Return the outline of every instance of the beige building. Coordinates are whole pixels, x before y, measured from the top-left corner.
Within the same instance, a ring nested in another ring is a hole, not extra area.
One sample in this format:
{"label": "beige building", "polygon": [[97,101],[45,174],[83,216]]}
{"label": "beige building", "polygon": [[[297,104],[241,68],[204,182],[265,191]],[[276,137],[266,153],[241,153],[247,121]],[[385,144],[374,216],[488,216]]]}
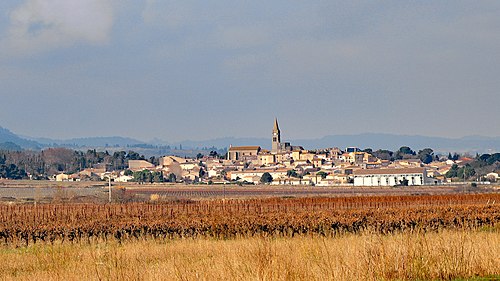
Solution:
{"label": "beige building", "polygon": [[316,157],[315,156],[311,162],[315,167],[321,167],[324,163],[324,159]]}
{"label": "beige building", "polygon": [[179,165],[183,171],[189,171],[194,169],[198,167],[199,167],[199,162],[186,162],[184,163],[180,163]]}
{"label": "beige building", "polygon": [[329,152],[329,156],[332,160],[339,159],[339,157],[341,154],[341,150],[337,147],[329,149],[328,154]]}
{"label": "beige building", "polygon": [[404,159],[402,160],[398,160],[394,161],[394,166],[399,167],[422,167],[423,165],[423,164],[420,159]]}
{"label": "beige building", "polygon": [[365,151],[363,158],[363,162],[366,163],[373,163],[378,161],[378,158],[375,157],[369,153],[366,153]]}
{"label": "beige building", "polygon": [[310,181],[309,180],[305,180],[301,178],[287,177],[280,177],[278,178],[273,178],[273,183],[272,181],[271,185],[310,185]]}
{"label": "beige building", "polygon": [[182,163],[187,162],[187,159],[175,156],[164,156],[159,159],[159,162],[160,166],[167,166],[171,165],[175,163]]}
{"label": "beige building", "polygon": [[275,155],[275,161],[278,163],[280,163],[291,160],[290,154],[285,152],[280,152],[276,154]]}
{"label": "beige building", "polygon": [[308,161],[312,162],[315,158],[322,158],[320,157],[326,158],[323,156],[319,156],[312,152],[307,151],[299,148],[300,149],[296,149],[291,152],[291,158],[295,161]]}
{"label": "beige building", "polygon": [[63,173],[59,173],[61,174],[57,174],[55,177],[55,180],[59,182],[65,181],[69,181],[69,175]]}
{"label": "beige building", "polygon": [[150,162],[143,160],[130,160],[128,161],[129,169],[133,171],[148,169],[153,169],[156,167],[151,163]]}
{"label": "beige building", "polygon": [[256,157],[261,150],[261,146],[232,146],[229,148],[228,155],[228,160],[243,160],[246,158],[251,158]]}
{"label": "beige building", "polygon": [[261,154],[258,156],[259,160],[259,165],[268,165],[272,164],[276,162],[276,158],[274,154],[267,153],[265,154]]}
{"label": "beige building", "polygon": [[90,177],[94,175],[100,176],[107,171],[106,170],[105,168],[88,168],[79,172],[79,175],[84,176]]}
{"label": "beige building", "polygon": [[181,164],[187,163],[187,162],[192,159],[187,159],[175,156],[165,156],[161,158],[160,159],[159,163],[165,175],[174,174],[178,179],[182,178],[183,172],[183,167],[181,167]]}

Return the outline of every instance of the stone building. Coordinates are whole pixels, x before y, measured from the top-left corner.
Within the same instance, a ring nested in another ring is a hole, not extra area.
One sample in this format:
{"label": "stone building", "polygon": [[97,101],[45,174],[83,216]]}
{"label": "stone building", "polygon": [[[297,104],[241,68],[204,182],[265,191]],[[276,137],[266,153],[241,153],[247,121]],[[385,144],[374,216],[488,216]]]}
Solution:
{"label": "stone building", "polygon": [[228,155],[228,160],[245,160],[250,159],[257,158],[257,156],[261,150],[261,146],[232,146],[229,148]]}

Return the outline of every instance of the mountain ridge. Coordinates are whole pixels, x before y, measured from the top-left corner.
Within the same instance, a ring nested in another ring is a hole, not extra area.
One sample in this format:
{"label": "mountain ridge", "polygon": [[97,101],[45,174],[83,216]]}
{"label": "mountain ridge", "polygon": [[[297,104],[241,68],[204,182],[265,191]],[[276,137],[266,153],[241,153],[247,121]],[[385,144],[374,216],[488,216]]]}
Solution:
{"label": "mountain ridge", "polygon": [[[287,140],[293,145],[302,146],[306,149],[313,149],[333,147],[343,148],[353,146],[364,148],[397,150],[400,146],[408,146],[415,150],[429,147],[438,152],[487,153],[500,151],[500,137],[476,136],[466,136],[459,138],[455,138],[415,135],[401,135],[385,133],[362,133],[358,134],[328,135],[320,138],[310,139],[295,139]],[[150,141],[143,141],[128,137],[116,136],[107,136],[75,138],[63,140],[22,136],[17,135],[6,128],[0,127],[0,143],[10,142],[18,145],[24,149],[40,149],[53,146],[73,148],[84,147],[106,147],[110,146],[123,147],[138,145],[172,146],[187,148],[200,148],[204,147],[227,148],[231,145],[235,146],[248,145],[257,145],[269,149],[271,142],[270,138],[248,137],[223,137],[205,140],[187,140],[176,142],[169,142],[157,139]]]}
{"label": "mountain ridge", "polygon": [[65,146],[63,145],[79,147],[80,146],[107,146],[105,145],[113,146],[118,145],[122,146],[140,144],[146,144],[146,142],[127,137],[115,136],[106,136],[90,137],[86,137],[66,139],[60,140],[61,139],[41,138],[36,138],[32,137],[24,136],[24,138],[35,141],[43,145],[52,145]]}
{"label": "mountain ridge", "polygon": [[24,149],[40,149],[41,147],[40,143],[39,143],[35,141],[29,140],[21,137],[12,132],[8,129],[0,126],[0,143],[11,143],[15,144]]}

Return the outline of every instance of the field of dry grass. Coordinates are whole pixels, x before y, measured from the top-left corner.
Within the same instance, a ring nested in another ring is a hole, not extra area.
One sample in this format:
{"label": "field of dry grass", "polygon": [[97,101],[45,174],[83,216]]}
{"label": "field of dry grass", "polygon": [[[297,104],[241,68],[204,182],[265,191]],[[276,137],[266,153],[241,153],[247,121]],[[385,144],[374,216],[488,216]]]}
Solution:
{"label": "field of dry grass", "polygon": [[446,280],[476,278],[480,276],[493,278],[477,280],[498,280],[500,276],[500,235],[499,231],[459,230],[444,230],[439,232],[412,232],[383,235],[375,233],[347,234],[333,238],[305,235],[292,238],[239,238],[226,240],[201,238],[193,239],[142,239],[120,243],[113,241],[97,243],[74,243],[36,244],[28,247],[14,248],[4,248],[0,250],[0,279],[37,280],[437,280]]}
{"label": "field of dry grass", "polygon": [[0,205],[0,280],[298,280],[452,280],[457,279],[500,280],[500,215],[499,194],[456,194],[452,195],[387,196],[323,198],[274,198],[243,200],[177,200],[153,204],[139,203],[117,204],[76,204]]}

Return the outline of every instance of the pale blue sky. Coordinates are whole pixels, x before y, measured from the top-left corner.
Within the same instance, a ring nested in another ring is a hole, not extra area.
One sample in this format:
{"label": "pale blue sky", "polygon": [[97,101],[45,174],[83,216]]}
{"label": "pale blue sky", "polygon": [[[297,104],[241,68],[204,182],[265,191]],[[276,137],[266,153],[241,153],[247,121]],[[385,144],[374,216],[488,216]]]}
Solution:
{"label": "pale blue sky", "polygon": [[474,134],[500,136],[500,1],[233,1],[45,0],[3,0],[0,4],[0,125],[20,134],[41,137],[66,138],[87,136],[120,135],[146,140],[156,137],[169,141],[192,139],[196,140],[227,136],[242,137],[266,137],[270,135],[274,116],[278,117],[285,138],[313,138],[331,134],[347,134],[374,132],[456,137]]}

